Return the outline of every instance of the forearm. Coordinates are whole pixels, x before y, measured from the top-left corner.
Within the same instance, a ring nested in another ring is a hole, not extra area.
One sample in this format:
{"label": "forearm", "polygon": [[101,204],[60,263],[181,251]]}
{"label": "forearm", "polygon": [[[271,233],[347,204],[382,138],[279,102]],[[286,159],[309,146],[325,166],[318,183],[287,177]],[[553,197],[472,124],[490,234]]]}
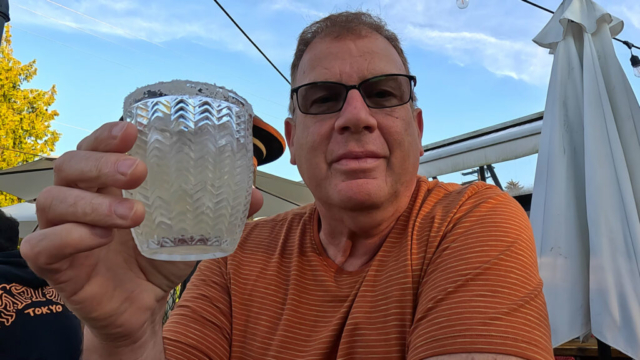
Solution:
{"label": "forearm", "polygon": [[85,327],[84,332],[83,353],[82,360],[165,360],[163,341],[162,338],[162,329],[154,329],[147,332],[144,337],[135,343],[125,344],[116,344],[109,342],[105,342],[97,338],[88,327]]}
{"label": "forearm", "polygon": [[82,360],[164,360],[163,330],[162,319],[164,313],[166,302],[159,302],[148,319],[144,326],[139,328],[135,331],[124,331],[130,335],[125,335],[118,330],[119,335],[108,335],[99,333],[92,330],[90,326],[84,326],[84,330],[83,353]]}

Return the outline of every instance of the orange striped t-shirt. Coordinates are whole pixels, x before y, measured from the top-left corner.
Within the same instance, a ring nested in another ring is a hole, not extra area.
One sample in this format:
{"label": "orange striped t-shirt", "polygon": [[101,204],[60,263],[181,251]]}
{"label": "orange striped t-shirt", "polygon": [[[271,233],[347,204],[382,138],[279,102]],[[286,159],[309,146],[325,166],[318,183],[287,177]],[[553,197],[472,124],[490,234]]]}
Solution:
{"label": "orange striped t-shirt", "polygon": [[409,205],[397,221],[375,258],[359,271],[344,271],[326,255],[318,236],[318,213],[312,204],[266,219],[248,223],[237,250],[230,257],[202,262],[164,329],[165,352],[168,359],[347,359],[352,358],[423,359],[439,355],[459,353],[492,353],[510,355],[528,359],[553,359],[549,323],[538,270],[533,236],[527,215],[515,200],[495,187],[480,182],[464,187],[419,178]]}

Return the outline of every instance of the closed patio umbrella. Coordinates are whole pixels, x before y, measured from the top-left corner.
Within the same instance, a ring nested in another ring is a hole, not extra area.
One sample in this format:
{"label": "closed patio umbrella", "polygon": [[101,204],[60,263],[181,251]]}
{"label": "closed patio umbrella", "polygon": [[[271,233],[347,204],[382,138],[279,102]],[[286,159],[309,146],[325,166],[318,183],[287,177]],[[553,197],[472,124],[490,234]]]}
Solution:
{"label": "closed patio umbrella", "polygon": [[10,21],[9,10],[9,4],[8,0],[0,0],[0,39],[2,38],[5,24],[6,23]]}
{"label": "closed patio umbrella", "polygon": [[591,332],[599,339],[635,358],[640,358],[640,222],[638,214],[640,207],[640,107],[613,48],[612,38],[622,31],[624,23],[591,0],[564,0],[550,21],[533,41],[555,54],[542,129],[531,211],[531,218],[550,319],[554,346]]}

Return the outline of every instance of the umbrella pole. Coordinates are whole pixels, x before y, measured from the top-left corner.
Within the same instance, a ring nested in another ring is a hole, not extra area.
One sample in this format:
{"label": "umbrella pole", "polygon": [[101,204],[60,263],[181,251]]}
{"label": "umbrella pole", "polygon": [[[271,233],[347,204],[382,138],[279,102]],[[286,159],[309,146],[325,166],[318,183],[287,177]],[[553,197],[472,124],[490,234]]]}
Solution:
{"label": "umbrella pole", "polygon": [[605,343],[598,339],[595,340],[597,340],[598,352],[598,358],[601,360],[610,360],[612,359],[612,355],[611,346]]}

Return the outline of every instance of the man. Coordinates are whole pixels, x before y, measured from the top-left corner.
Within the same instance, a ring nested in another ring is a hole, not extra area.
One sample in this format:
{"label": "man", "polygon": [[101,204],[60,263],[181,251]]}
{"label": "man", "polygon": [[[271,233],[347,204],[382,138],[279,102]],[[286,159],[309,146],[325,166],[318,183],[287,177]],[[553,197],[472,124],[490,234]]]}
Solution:
{"label": "man", "polygon": [[[524,211],[507,194],[480,182],[467,187],[428,181],[417,176],[423,128],[422,111],[415,107],[413,88],[415,84],[399,41],[381,20],[362,12],[345,12],[328,16],[307,27],[300,36],[292,65],[292,116],[284,123],[292,160],[317,201],[312,205],[248,224],[237,251],[227,258],[203,261],[164,330],[160,324],[167,293],[188,274],[194,263],[153,261],[140,256],[128,231],[145,217],[143,205],[120,197],[121,189],[136,188],[146,177],[146,165],[125,155],[136,139],[136,128],[129,124],[106,124],[79,144],[78,151],[66,154],[55,162],[55,185],[38,196],[38,216],[42,230],[25,239],[23,255],[62,295],[70,307],[86,322],[84,359],[327,359],[331,358],[488,359],[551,359],[552,355],[548,321],[530,225]],[[250,214],[259,209],[262,199],[254,192]]]}
{"label": "man", "polygon": [[0,211],[0,359],[23,360],[57,359],[64,360],[79,359],[81,354],[82,334],[79,320],[68,310],[57,293],[45,281],[34,274],[21,257],[18,249],[19,233],[19,222]]}

